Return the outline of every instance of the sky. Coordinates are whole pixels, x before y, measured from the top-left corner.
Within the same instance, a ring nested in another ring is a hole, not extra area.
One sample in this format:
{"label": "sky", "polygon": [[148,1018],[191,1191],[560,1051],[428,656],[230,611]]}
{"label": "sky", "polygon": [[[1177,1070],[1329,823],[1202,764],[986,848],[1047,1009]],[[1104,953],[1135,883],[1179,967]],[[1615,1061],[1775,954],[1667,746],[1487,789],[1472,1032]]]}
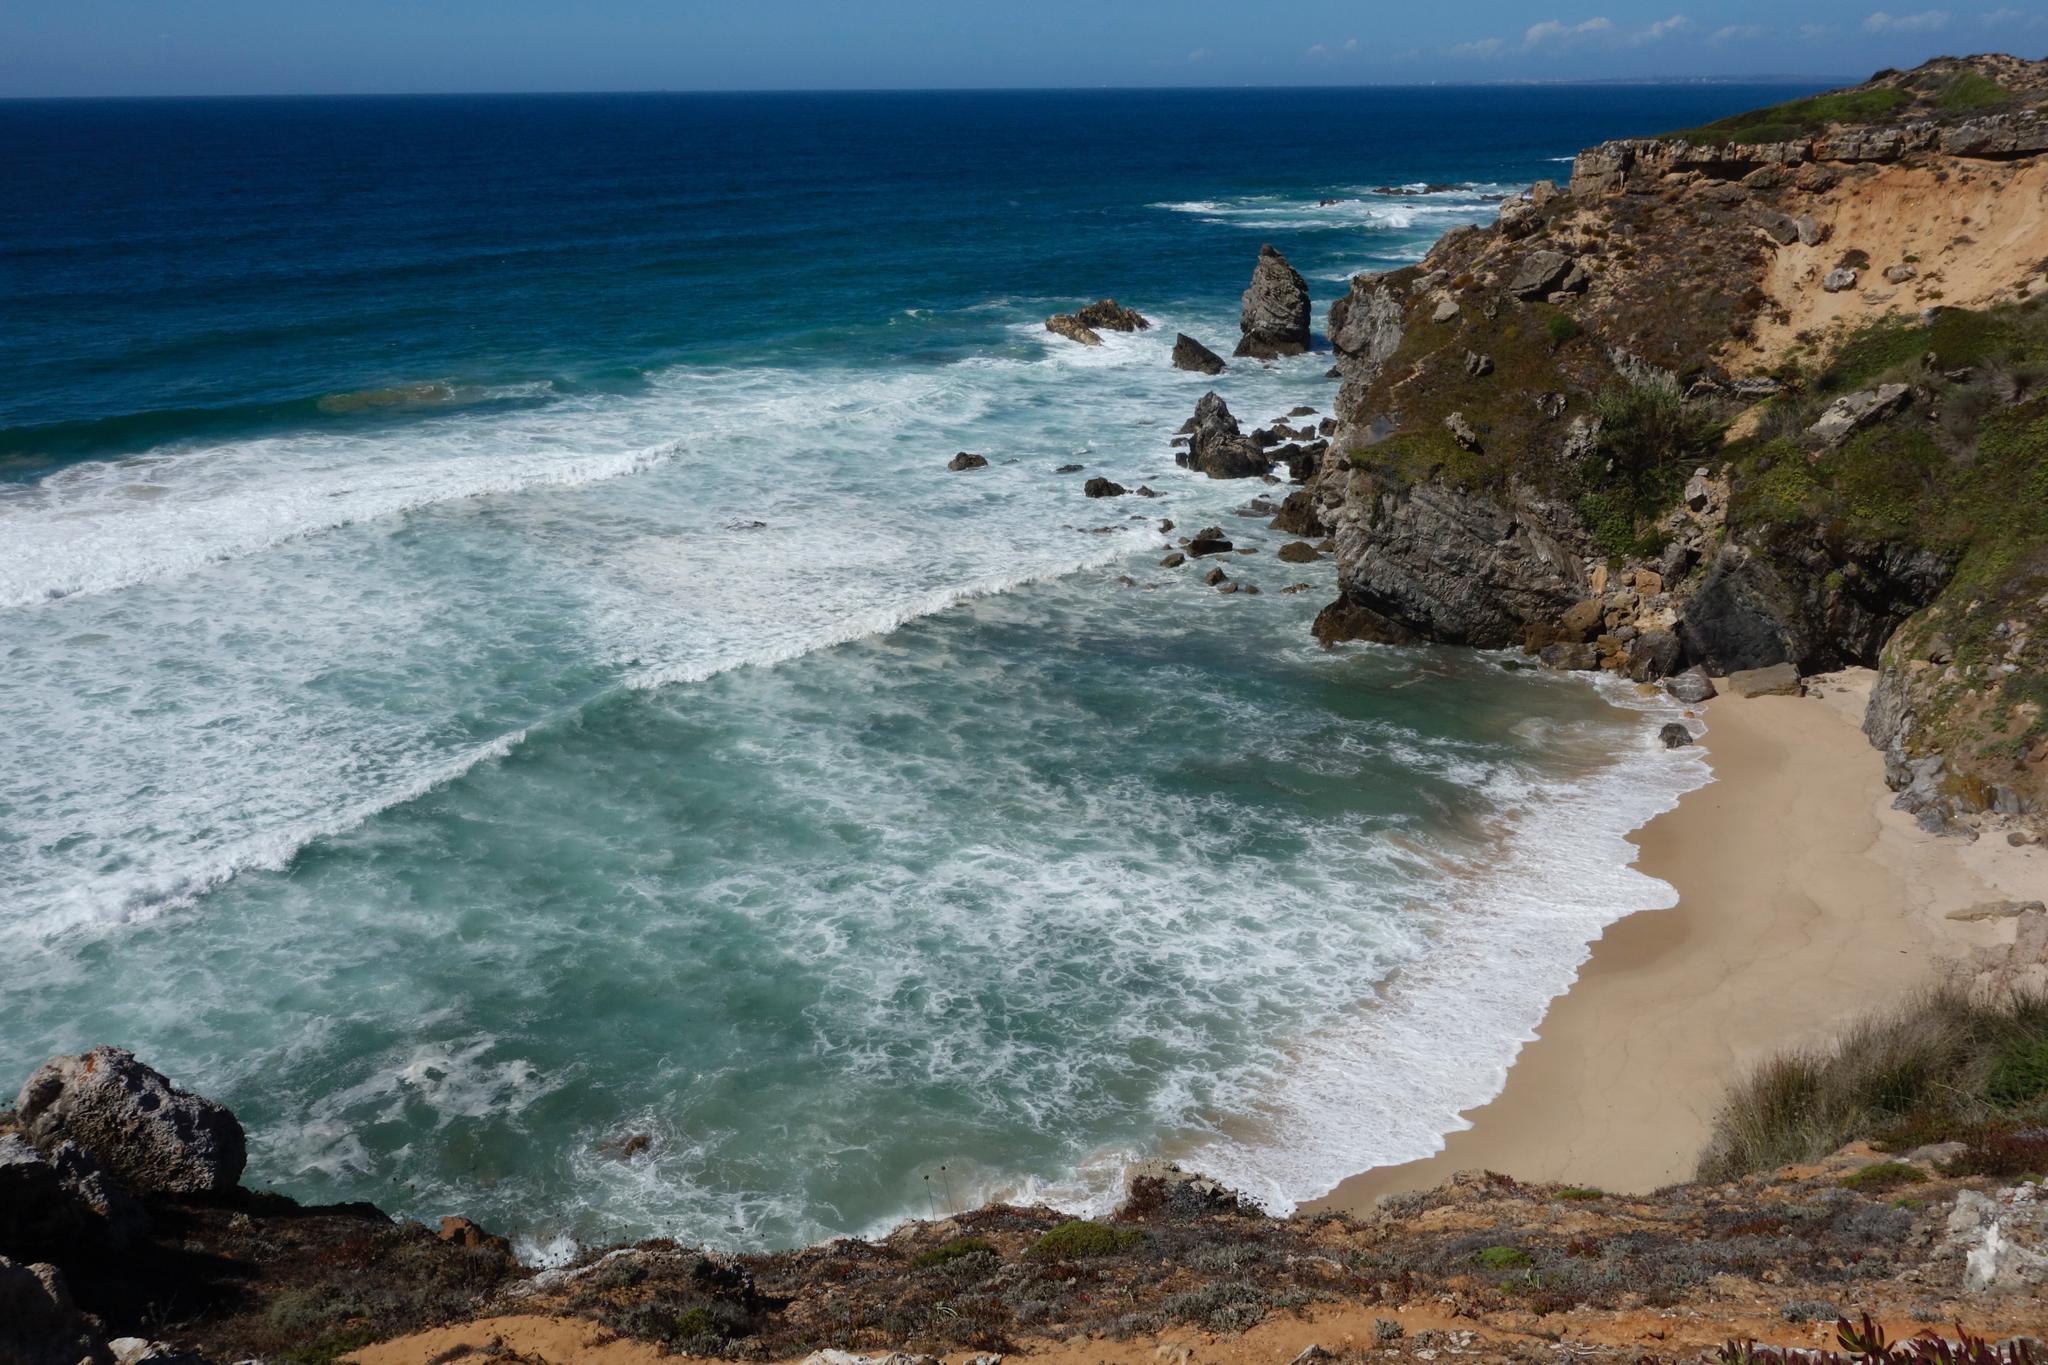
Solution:
{"label": "sky", "polygon": [[1678,0],[1574,0],[1573,7],[1501,0],[1264,0],[1037,0],[1024,4],[963,0],[0,0],[0,97],[98,95],[1290,85],[1790,75],[1860,78],[1884,66],[1908,66],[1935,54],[2004,50],[2037,57],[2048,52],[2048,0],[1982,0],[1953,8],[1875,8],[1870,0],[1735,0],[1710,6]]}

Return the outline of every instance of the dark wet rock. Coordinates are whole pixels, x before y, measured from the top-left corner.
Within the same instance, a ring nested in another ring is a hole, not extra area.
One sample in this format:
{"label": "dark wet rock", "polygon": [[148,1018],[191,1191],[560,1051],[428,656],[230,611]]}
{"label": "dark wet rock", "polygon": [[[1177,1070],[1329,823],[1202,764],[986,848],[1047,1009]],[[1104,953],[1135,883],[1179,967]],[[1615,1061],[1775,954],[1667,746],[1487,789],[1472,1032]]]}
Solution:
{"label": "dark wet rock", "polygon": [[1161,567],[1173,568],[1178,567],[1185,562],[1187,557],[1184,552],[1176,550],[1168,553],[1160,562]]}
{"label": "dark wet rock", "polygon": [[1283,502],[1278,513],[1268,525],[1273,529],[1290,535],[1307,538],[1320,538],[1329,535],[1329,529],[1322,519],[1317,489],[1303,488],[1290,493]]}
{"label": "dark wet rock", "polygon": [[1307,405],[1298,405],[1290,409],[1287,415],[1290,419],[1316,415],[1318,409]]}
{"label": "dark wet rock", "polygon": [[1546,668],[1559,671],[1589,671],[1599,668],[1599,654],[1595,645],[1587,643],[1558,642],[1543,647],[1538,654],[1539,663]]}
{"label": "dark wet rock", "polygon": [[1272,461],[1246,437],[1220,395],[1211,390],[1198,401],[1192,421],[1191,441],[1188,449],[1175,456],[1180,463],[1214,478],[1244,478],[1265,474]]}
{"label": "dark wet rock", "polygon": [[1102,337],[1072,314],[1058,314],[1048,318],[1045,324],[1047,330],[1083,345],[1094,347],[1102,345]]}
{"label": "dark wet rock", "polygon": [[1305,445],[1288,444],[1273,452],[1275,458],[1286,466],[1289,480],[1296,483],[1305,483],[1314,477],[1328,448],[1328,441],[1318,440]]}
{"label": "dark wet rock", "polygon": [[1668,722],[1659,729],[1659,739],[1665,748],[1672,749],[1689,746],[1693,743],[1693,737],[1688,727],[1678,722]]}
{"label": "dark wet rock", "polygon": [[964,451],[958,453],[948,462],[947,469],[954,472],[983,468],[989,464],[988,460],[980,455]]}
{"label": "dark wet rock", "polygon": [[1225,361],[1209,348],[1184,333],[1179,333],[1176,337],[1172,353],[1172,363],[1176,369],[1212,375],[1222,373],[1226,367]]}
{"label": "dark wet rock", "polygon": [[1308,563],[1317,561],[1321,557],[1312,545],[1304,541],[1297,540],[1282,545],[1277,552],[1277,558],[1284,562],[1295,563]]}
{"label": "dark wet rock", "polygon": [[1354,601],[1341,598],[1322,608],[1311,627],[1316,639],[1327,648],[1343,642],[1357,641],[1390,644],[1409,644],[1418,642],[1417,634],[1399,622]]}
{"label": "dark wet rock", "polygon": [[1140,485],[1133,493],[1134,496],[1146,498],[1155,498],[1161,495],[1156,491],[1145,485]]}
{"label": "dark wet rock", "polygon": [[1216,586],[1228,581],[1228,574],[1222,567],[1213,567],[1204,576],[1203,580],[1206,585]]}
{"label": "dark wet rock", "polygon": [[1078,463],[1068,463],[1057,467],[1054,471],[1055,474],[1062,475],[1081,472],[1085,469],[1085,465]]}
{"label": "dark wet rock", "polygon": [[1631,679],[1638,682],[1651,682],[1669,675],[1677,669],[1682,655],[1681,641],[1673,631],[1660,629],[1646,630],[1625,643],[1626,672]]}
{"label": "dark wet rock", "polygon": [[1310,347],[1310,301],[1306,282],[1274,246],[1263,246],[1249,286],[1242,296],[1241,325],[1242,337],[1234,352],[1236,356],[1268,359],[1305,353]]}
{"label": "dark wet rock", "polygon": [[1269,518],[1279,512],[1279,507],[1266,497],[1261,496],[1244,505],[1232,510],[1231,515],[1245,517],[1258,517]]}
{"label": "dark wet rock", "polygon": [[1135,311],[1121,306],[1113,299],[1101,299],[1082,308],[1073,315],[1082,326],[1098,331],[1132,332],[1149,329],[1150,322]]}
{"label": "dark wet rock", "polygon": [[1240,584],[1233,580],[1226,580],[1217,585],[1216,591],[1221,594],[1237,594],[1240,590]]}
{"label": "dark wet rock", "polygon": [[69,1139],[131,1190],[142,1195],[216,1195],[235,1189],[246,1163],[246,1140],[240,1124],[225,1106],[181,1090],[125,1049],[103,1046],[85,1054],[52,1058],[28,1078],[16,1102],[18,1118],[29,1141],[46,1153]]}
{"label": "dark wet rock", "polygon": [[1100,498],[1122,496],[1129,491],[1123,486],[1105,477],[1098,476],[1088,480],[1084,485],[1084,494],[1090,498]]}
{"label": "dark wet rock", "polygon": [[1186,549],[1189,556],[1197,558],[1231,551],[1234,547],[1220,527],[1208,527],[1198,531],[1188,542]]}

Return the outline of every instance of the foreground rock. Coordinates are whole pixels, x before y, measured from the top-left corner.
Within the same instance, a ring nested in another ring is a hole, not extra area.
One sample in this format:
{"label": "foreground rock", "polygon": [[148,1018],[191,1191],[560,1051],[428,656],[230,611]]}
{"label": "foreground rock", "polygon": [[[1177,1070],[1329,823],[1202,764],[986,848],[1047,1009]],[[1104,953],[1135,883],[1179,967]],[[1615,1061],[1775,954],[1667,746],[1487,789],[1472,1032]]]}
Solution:
{"label": "foreground rock", "polygon": [[1046,320],[1045,326],[1048,331],[1085,346],[1098,347],[1103,344],[1101,336],[1073,314],[1056,314]]}
{"label": "foreground rock", "polygon": [[1178,333],[1176,338],[1172,354],[1172,363],[1176,369],[1212,375],[1222,373],[1226,367],[1224,360],[1209,348],[1184,333]]}
{"label": "foreground rock", "polygon": [[949,471],[958,472],[986,467],[989,462],[984,456],[967,452],[960,452],[949,461],[947,467]]}
{"label": "foreground rock", "polygon": [[1305,280],[1274,246],[1263,246],[1250,284],[1242,296],[1241,327],[1242,337],[1234,352],[1235,356],[1268,359],[1305,353],[1310,349],[1311,304]]}
{"label": "foreground rock", "polygon": [[16,1107],[28,1141],[44,1152],[72,1141],[132,1191],[147,1195],[213,1195],[235,1188],[246,1165],[246,1142],[241,1126],[227,1107],[181,1090],[125,1049],[103,1046],[84,1054],[53,1058],[34,1073],[20,1091]]}

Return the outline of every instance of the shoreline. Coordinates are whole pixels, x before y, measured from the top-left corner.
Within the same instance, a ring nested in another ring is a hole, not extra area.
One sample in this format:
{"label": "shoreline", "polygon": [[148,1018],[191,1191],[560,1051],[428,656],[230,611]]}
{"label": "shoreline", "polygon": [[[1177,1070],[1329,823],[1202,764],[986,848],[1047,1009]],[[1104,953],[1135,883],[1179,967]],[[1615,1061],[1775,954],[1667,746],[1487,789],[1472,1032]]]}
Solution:
{"label": "shoreline", "polygon": [[1678,896],[1673,909],[1640,911],[1607,926],[1572,985],[1552,1002],[1533,1039],[1520,1050],[1497,1097],[1465,1113],[1435,1155],[1354,1175],[1297,1211],[1370,1213],[1380,1195],[1438,1186],[1459,1170],[1482,1167],[1528,1182],[1560,1182],[1635,1194],[1688,1179],[1722,1095],[1749,1066],[1786,1046],[1823,1045],[1875,1001],[1931,978],[1939,961],[2011,939],[2011,922],[1957,922],[1945,914],[1981,901],[2010,898],[2048,873],[2041,850],[1928,835],[1892,806],[1881,755],[1860,730],[1873,673],[1856,669],[1810,679],[1807,697],[1717,698],[1703,707],[1708,732],[1699,738],[1715,777],[1631,834],[1638,870],[1671,884]]}

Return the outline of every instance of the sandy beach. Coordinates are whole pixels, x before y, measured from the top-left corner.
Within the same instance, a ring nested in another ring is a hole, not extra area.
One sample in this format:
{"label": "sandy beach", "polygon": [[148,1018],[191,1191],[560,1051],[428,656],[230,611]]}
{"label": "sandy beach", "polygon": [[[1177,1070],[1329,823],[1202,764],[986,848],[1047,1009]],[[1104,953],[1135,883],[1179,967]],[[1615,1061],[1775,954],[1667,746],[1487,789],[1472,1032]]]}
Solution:
{"label": "sandy beach", "polygon": [[1986,901],[2039,895],[2048,882],[2048,849],[2012,847],[1995,834],[1972,840],[1928,835],[1891,807],[1881,757],[1859,730],[1872,673],[1852,670],[1810,680],[1808,697],[1716,698],[1702,708],[1715,780],[1633,835],[1641,868],[1678,889],[1678,905],[1618,921],[1597,941],[1573,988],[1554,1004],[1497,1098],[1475,1110],[1435,1156],[1354,1176],[1309,1209],[1369,1210],[1380,1194],[1437,1185],[1461,1169],[1484,1167],[1527,1181],[1556,1181],[1634,1193],[1687,1179],[1729,1081],[1767,1053],[1790,1046],[1823,1044],[1885,994],[1908,988],[1973,947],[2011,940],[2011,922],[1958,922],[1946,913]]}

